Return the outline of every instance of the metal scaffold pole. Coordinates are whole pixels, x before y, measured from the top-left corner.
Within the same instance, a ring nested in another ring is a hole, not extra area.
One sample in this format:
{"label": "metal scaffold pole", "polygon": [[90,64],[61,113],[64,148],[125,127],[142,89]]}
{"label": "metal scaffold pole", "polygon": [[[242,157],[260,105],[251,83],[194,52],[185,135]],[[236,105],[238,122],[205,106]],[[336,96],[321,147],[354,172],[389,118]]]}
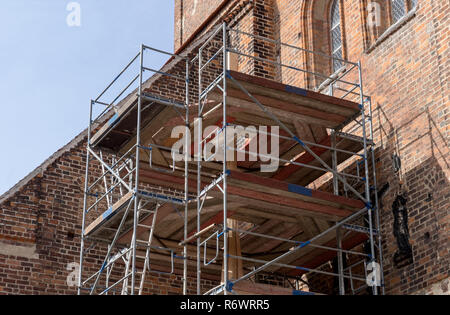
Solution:
{"label": "metal scaffold pole", "polygon": [[[198,88],[198,114],[197,119],[194,125],[197,134],[193,134],[197,145],[195,154],[194,155],[197,162],[197,196],[196,200],[197,204],[196,218],[197,222],[196,226],[197,234],[200,230],[201,226],[201,199],[200,195],[201,191],[201,172],[202,164],[201,166],[202,150],[202,103],[203,101],[201,96],[202,92],[202,49],[200,48],[198,56],[198,65],[199,63],[198,79],[199,83]],[[201,249],[200,245],[201,241],[199,237],[196,240],[197,253],[196,260],[196,291],[197,295],[201,295],[201,259],[200,257]]]}
{"label": "metal scaffold pole", "polygon": [[140,152],[141,148],[141,118],[142,96],[143,73],[144,51],[144,47],[142,44],[140,52],[139,84],[138,91],[137,118],[136,153],[136,163],[135,184],[134,191],[135,197],[134,202],[133,225],[132,248],[132,254],[131,287],[131,295],[135,295],[135,287],[136,265],[136,248],[137,228],[139,217],[139,204],[140,200],[139,191]]}
{"label": "metal scaffold pole", "polygon": [[[373,262],[376,262],[376,258],[374,245],[373,222],[373,218],[372,214],[373,210],[373,205],[371,204],[370,189],[369,165],[368,162],[368,146],[366,125],[365,98],[363,88],[362,69],[360,60],[358,63],[358,68],[360,91],[360,101],[362,120],[362,133],[364,150],[364,154],[365,180],[365,194],[368,213],[369,233],[371,254]],[[373,289],[373,294],[377,296],[378,291],[375,285],[371,288]]]}
{"label": "metal scaffold pole", "polygon": [[189,99],[189,59],[186,59],[186,90],[185,99],[186,113],[185,117],[186,122],[185,141],[185,148],[184,146],[185,153],[184,157],[185,161],[185,171],[184,175],[185,179],[184,190],[185,188],[185,198],[184,203],[185,207],[184,218],[184,236],[183,234],[185,245],[184,243],[183,254],[184,259],[183,264],[183,295],[187,295],[188,275],[187,265],[188,253],[187,245],[186,241],[188,237],[188,220],[189,198],[189,162],[191,157],[190,154],[190,138],[188,135],[190,131],[189,116],[189,108],[190,104]]}
{"label": "metal scaffold pole", "polygon": [[[227,220],[228,216],[227,201],[227,140],[228,142],[227,133],[227,92],[227,75],[226,75],[228,67],[227,64],[227,27],[226,23],[223,23],[223,31],[222,33],[223,39],[223,105],[223,149],[224,154],[223,161],[223,226],[224,248],[223,261],[224,285],[227,286],[229,276],[228,271],[228,224]],[[223,291],[226,296],[228,292],[227,288]]]}
{"label": "metal scaffold pole", "polygon": [[[381,235],[380,216],[380,204],[378,195],[377,191],[378,185],[377,181],[376,166],[375,149],[373,145],[371,147],[372,172],[373,180],[373,185],[375,200],[374,199],[375,205],[375,224],[378,235],[377,236],[377,242],[378,254],[380,269],[380,279],[381,294],[385,296],[385,291],[384,274],[383,272],[384,268],[383,264],[384,264],[383,258],[382,247]],[[374,139],[373,124],[373,111],[371,97],[368,97],[369,111],[370,119],[370,138],[373,142]]]}

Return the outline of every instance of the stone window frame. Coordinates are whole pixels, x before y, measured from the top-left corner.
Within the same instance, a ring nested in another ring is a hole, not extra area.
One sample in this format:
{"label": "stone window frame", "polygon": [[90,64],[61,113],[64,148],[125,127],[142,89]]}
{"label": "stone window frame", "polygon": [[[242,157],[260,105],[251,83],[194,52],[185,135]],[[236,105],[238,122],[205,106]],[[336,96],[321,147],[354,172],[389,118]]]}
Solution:
{"label": "stone window frame", "polygon": [[[405,10],[405,14],[395,22],[394,21],[392,15],[392,9],[391,5],[393,0],[389,0],[387,3],[387,19],[388,27],[384,31],[372,44],[368,44],[368,40],[364,42],[366,47],[364,52],[368,54],[371,52],[389,37],[414,17],[415,17],[420,5],[419,4],[419,0],[404,0]],[[370,32],[367,20],[368,16],[367,7],[368,3],[372,0],[362,0],[361,4],[363,8],[361,11],[363,15],[363,19],[365,34],[365,38],[369,37],[368,33]]]}

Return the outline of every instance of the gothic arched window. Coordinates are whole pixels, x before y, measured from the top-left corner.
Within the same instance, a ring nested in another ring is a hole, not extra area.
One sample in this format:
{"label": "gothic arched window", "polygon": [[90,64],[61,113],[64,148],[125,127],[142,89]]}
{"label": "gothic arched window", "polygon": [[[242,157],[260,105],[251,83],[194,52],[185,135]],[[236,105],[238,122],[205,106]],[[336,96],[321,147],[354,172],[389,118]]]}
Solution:
{"label": "gothic arched window", "polygon": [[406,4],[404,0],[391,0],[391,12],[392,22],[393,24],[400,20],[403,16],[405,16],[407,10],[406,8]]}
{"label": "gothic arched window", "polygon": [[[341,0],[333,0],[330,10],[330,22],[331,30],[330,28],[331,48],[332,56],[335,58],[343,59],[343,55],[342,35],[341,26],[340,1]],[[333,72],[339,70],[342,66],[342,61],[334,59],[333,62]]]}
{"label": "gothic arched window", "polygon": [[392,0],[390,1],[391,15],[391,23],[394,24],[404,17],[407,13],[416,7],[417,5],[418,0]]}

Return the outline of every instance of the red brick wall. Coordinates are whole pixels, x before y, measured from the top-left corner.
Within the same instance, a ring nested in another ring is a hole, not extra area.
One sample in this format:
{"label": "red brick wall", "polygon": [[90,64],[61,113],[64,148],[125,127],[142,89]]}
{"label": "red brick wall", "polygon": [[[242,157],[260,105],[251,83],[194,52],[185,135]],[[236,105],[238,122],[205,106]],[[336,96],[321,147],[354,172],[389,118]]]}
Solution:
{"label": "red brick wall", "polygon": [[3,248],[6,244],[31,247],[31,257],[27,258],[11,255],[0,254],[0,293],[29,294],[67,294],[74,293],[75,289],[67,287],[66,278],[70,272],[66,270],[68,264],[78,262],[80,241],[81,220],[83,193],[83,186],[85,155],[82,149],[78,147],[66,153],[43,173],[37,176],[17,193],[1,205],[0,212],[0,220],[1,224],[0,241]]}
{"label": "red brick wall", "polygon": [[[412,293],[427,287],[436,282],[448,277],[450,263],[449,244],[449,158],[448,83],[448,57],[449,53],[447,24],[450,13],[449,3],[432,1],[419,1],[418,13],[372,50],[368,54],[364,52],[361,35],[362,22],[358,15],[358,6],[352,1],[345,1],[345,12],[350,12],[345,29],[348,40],[348,58],[352,60],[362,59],[365,93],[373,97],[374,110],[375,140],[378,145],[376,154],[379,161],[377,170],[380,184],[390,181],[391,187],[384,200],[385,206],[381,214],[384,239],[385,273],[387,280],[387,292],[395,294]],[[406,193],[408,197],[409,222],[414,263],[403,268],[396,268],[392,261],[396,247],[393,235],[391,205],[398,192]],[[392,169],[392,156],[395,152],[401,159],[402,165],[399,175],[395,175]]]}
{"label": "red brick wall", "polygon": [[211,15],[216,8],[224,1],[222,0],[211,0],[207,1],[201,0],[175,0],[175,32],[174,45],[176,50],[191,36],[204,21],[207,17]]}
{"label": "red brick wall", "polygon": [[[82,141],[65,153],[13,196],[0,205],[0,294],[76,294],[76,288],[68,286],[67,279],[74,269],[67,270],[70,263],[79,263],[81,226],[83,203],[83,193],[85,170],[86,141]],[[182,275],[150,275],[146,276],[145,294],[182,294]],[[98,246],[91,250],[86,255],[84,271],[84,279],[99,269],[107,249]],[[192,294],[196,292],[195,279],[190,279],[188,291]],[[210,288],[213,283],[207,280],[203,280],[202,285],[204,289]],[[90,165],[94,174],[99,171],[99,166],[94,163]],[[123,275],[117,275],[111,279],[120,279]]]}

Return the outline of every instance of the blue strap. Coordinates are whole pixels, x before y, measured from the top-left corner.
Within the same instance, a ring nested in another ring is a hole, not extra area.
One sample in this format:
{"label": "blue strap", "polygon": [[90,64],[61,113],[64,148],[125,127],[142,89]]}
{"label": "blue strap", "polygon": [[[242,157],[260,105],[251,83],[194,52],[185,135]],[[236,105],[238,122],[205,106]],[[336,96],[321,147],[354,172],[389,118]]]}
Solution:
{"label": "blue strap", "polygon": [[306,146],[304,142],[300,140],[297,136],[294,136],[293,139],[298,142],[298,143],[304,147]]}

